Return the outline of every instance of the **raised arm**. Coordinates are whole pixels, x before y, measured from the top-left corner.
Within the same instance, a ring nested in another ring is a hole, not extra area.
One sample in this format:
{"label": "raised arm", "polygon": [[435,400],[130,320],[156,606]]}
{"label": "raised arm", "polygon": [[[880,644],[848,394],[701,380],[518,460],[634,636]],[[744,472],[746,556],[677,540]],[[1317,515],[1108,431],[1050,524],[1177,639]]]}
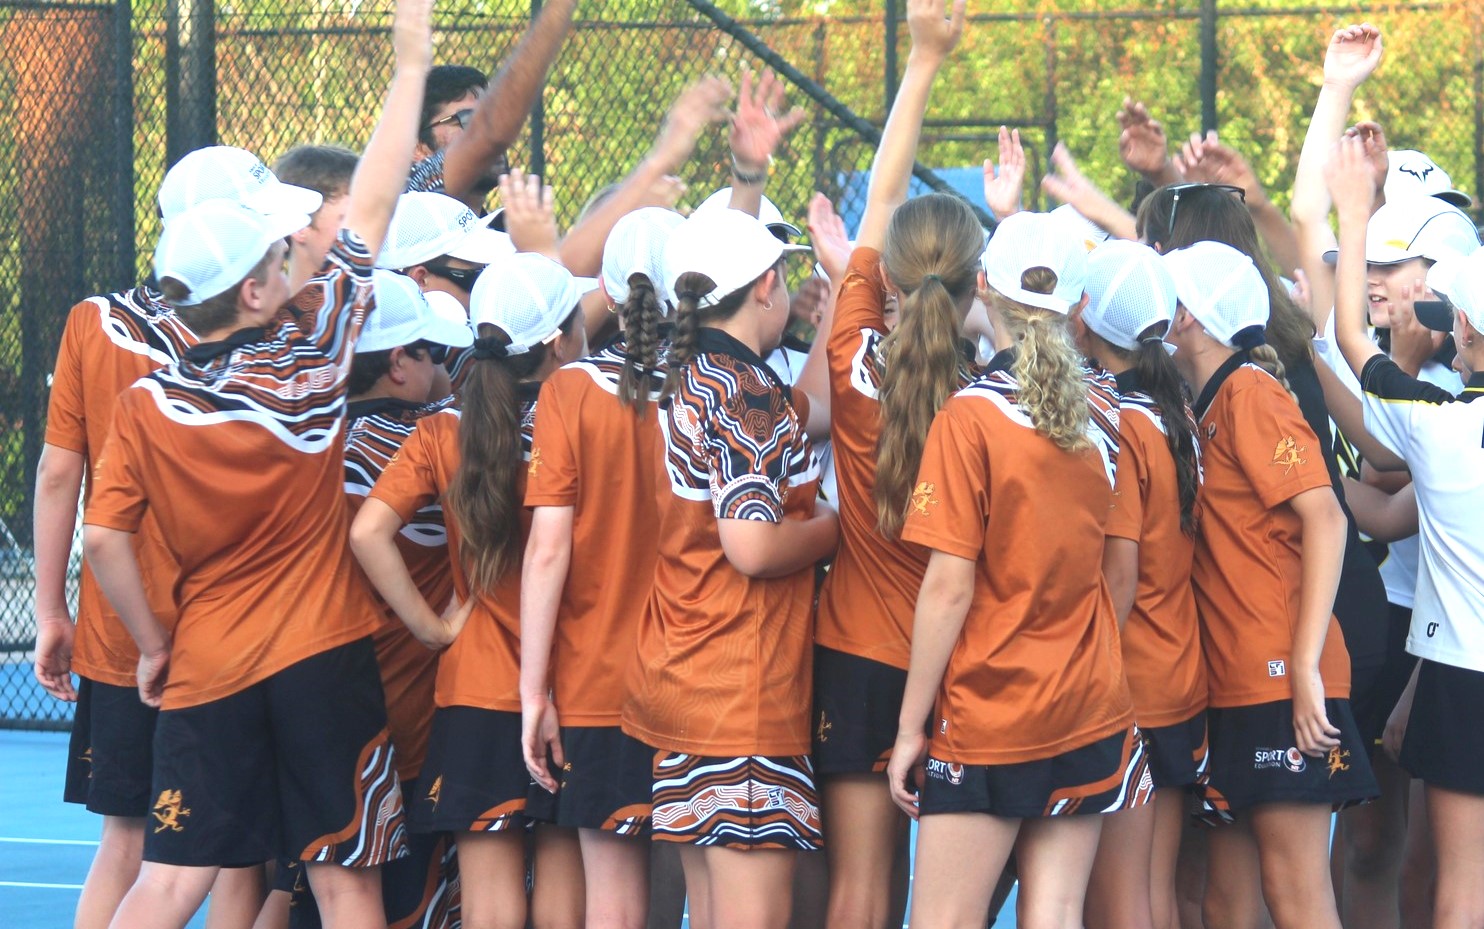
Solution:
{"label": "raised arm", "polygon": [[395,70],[383,107],[380,120],[352,178],[344,226],[360,237],[373,258],[379,253],[398,198],[404,189],[417,140],[418,124],[426,79],[432,60],[431,31],[432,0],[398,0],[393,27]]}
{"label": "raised arm", "polygon": [[879,249],[884,245],[885,232],[893,212],[906,198],[932,84],[943,63],[958,43],[963,33],[966,13],[966,0],[954,0],[950,17],[944,19],[942,0],[909,0],[907,19],[912,42],[907,64],[873,162],[865,212],[856,239],[857,245]]}
{"label": "raised arm", "polygon": [[828,292],[810,351],[794,387],[809,396],[809,419],[805,429],[812,438],[828,436],[831,396],[827,348],[834,321],[836,299],[845,276],[852,247],[843,222],[826,196],[817,192],[811,200],[808,209],[808,229],[816,260],[827,276]]}
{"label": "raised arm", "polygon": [[769,69],[755,83],[750,72],[743,75],[729,141],[732,160],[732,192],[728,207],[758,216],[772,158],[779,145],[805,119],[806,112],[798,107],[789,112],[784,110],[784,86]]}
{"label": "raised arm", "polygon": [[1176,167],[1190,181],[1231,185],[1243,188],[1246,207],[1272,258],[1285,275],[1292,276],[1301,265],[1301,252],[1295,232],[1282,212],[1269,198],[1251,166],[1241,154],[1221,142],[1215,131],[1202,136],[1192,136],[1175,160]]}
{"label": "raised arm", "polygon": [[1042,190],[1059,201],[1072,205],[1077,211],[1116,238],[1134,240],[1138,238],[1134,216],[1111,198],[1081,173],[1074,159],[1064,144],[1059,142],[1052,154],[1053,173],[1047,175],[1042,182]]}
{"label": "raised arm", "polygon": [[1138,173],[1156,187],[1179,183],[1185,180],[1169,155],[1167,136],[1162,125],[1151,116],[1143,102],[1126,97],[1115,117],[1120,128],[1119,143],[1119,154],[1125,165]]}
{"label": "raised arm", "polygon": [[986,204],[996,220],[1000,221],[1021,210],[1022,191],[1026,169],[1026,161],[1018,129],[1012,131],[1001,125],[998,135],[998,154],[1000,162],[997,168],[992,160],[986,159],[983,166],[984,196]]}
{"label": "raised arm", "polygon": [[1324,177],[1339,212],[1339,253],[1335,271],[1335,334],[1337,344],[1356,377],[1360,378],[1366,362],[1383,351],[1367,335],[1366,318],[1367,287],[1366,281],[1365,238],[1375,192],[1373,178],[1366,154],[1364,140],[1357,136],[1342,139],[1334,145],[1329,161],[1324,168]]}
{"label": "raised arm", "polygon": [[444,151],[443,185],[445,193],[463,201],[516,140],[545,84],[550,69],[570,32],[577,0],[547,0],[540,13],[497,74],[475,108],[468,127]]}

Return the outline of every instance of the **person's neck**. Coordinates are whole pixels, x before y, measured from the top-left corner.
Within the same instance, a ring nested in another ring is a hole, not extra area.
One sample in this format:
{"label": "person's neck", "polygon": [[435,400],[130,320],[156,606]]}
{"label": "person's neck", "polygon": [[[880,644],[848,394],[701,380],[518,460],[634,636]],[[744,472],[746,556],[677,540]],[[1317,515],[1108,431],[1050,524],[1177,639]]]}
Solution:
{"label": "person's neck", "polygon": [[[1236,351],[1214,343],[1190,351],[1184,361],[1183,367],[1193,396],[1200,397],[1207,385],[1218,369],[1234,355]],[[1178,362],[1181,354],[1185,354],[1187,350],[1183,348],[1175,356]]]}
{"label": "person's neck", "polygon": [[412,398],[400,395],[396,386],[379,381],[363,393],[349,396],[347,402],[354,403],[377,399],[388,398],[403,400],[411,400]]}
{"label": "person's neck", "polygon": [[1134,364],[1117,357],[1111,352],[1104,352],[1097,360],[1098,364],[1108,373],[1116,377],[1132,369]]}
{"label": "person's neck", "polygon": [[745,345],[758,355],[762,355],[762,342],[757,321],[753,318],[754,314],[743,311],[739,311],[725,320],[714,323],[712,327],[727,333]]}

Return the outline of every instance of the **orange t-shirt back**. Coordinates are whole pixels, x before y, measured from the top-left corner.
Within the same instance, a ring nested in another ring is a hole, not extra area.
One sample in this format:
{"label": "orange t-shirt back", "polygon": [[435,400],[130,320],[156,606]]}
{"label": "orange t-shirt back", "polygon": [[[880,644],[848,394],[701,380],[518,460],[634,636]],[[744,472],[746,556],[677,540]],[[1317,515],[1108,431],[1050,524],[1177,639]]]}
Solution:
{"label": "orange t-shirt back", "polygon": [[526,485],[526,506],[574,507],[571,566],[559,606],[552,656],[554,697],[564,726],[619,726],[630,670],[636,656],[638,631],[653,582],[659,523],[655,494],[657,415],[653,401],[639,411],[618,402],[617,387],[625,359],[621,341],[555,372],[542,387],[533,435],[533,466]]}
{"label": "orange t-shirt back", "polygon": [[[1211,707],[1246,706],[1291,699],[1288,670],[1299,611],[1302,570],[1301,521],[1288,502],[1303,491],[1332,487],[1319,444],[1296,403],[1276,380],[1256,365],[1242,364],[1219,371],[1205,394],[1215,393],[1199,420],[1203,452],[1202,516],[1192,575],[1209,676]],[[1332,616],[1319,666],[1327,697],[1349,698],[1350,662],[1339,624]]]}
{"label": "orange t-shirt back", "polygon": [[[153,292],[144,287],[88,299],[74,306],[67,320],[51,383],[45,443],[83,455],[85,469],[84,504],[91,498],[93,466],[106,441],[118,395],[141,377],[176,361],[198,339]],[[85,561],[81,572],[72,665],[77,674],[94,681],[122,687],[135,687],[139,653],[133,639],[103,594]],[[152,515],[146,514],[135,537],[135,550],[151,610],[168,629],[174,626],[176,611],[174,589],[180,572]]]}
{"label": "orange t-shirt back", "polygon": [[1106,521],[1113,497],[1118,421],[1116,394],[1100,382],[1088,378],[1094,448],[1070,454],[1039,434],[1017,402],[1018,385],[1007,371],[990,371],[946,402],[930,431],[904,531],[905,539],[976,563],[973,599],[941,684],[931,734],[933,757],[959,764],[1000,765],[1046,759],[1090,744],[1131,726],[1133,719],[1109,590],[1100,570]]}

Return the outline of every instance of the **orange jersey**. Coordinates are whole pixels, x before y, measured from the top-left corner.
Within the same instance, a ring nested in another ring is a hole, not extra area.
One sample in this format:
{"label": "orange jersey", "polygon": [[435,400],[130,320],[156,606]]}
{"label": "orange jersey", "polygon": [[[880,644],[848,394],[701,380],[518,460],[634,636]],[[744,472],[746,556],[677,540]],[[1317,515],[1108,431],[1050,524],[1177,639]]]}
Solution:
{"label": "orange jersey", "polygon": [[1007,370],[992,368],[946,403],[930,430],[903,534],[905,539],[976,563],[974,590],[966,618],[941,684],[931,733],[933,757],[957,764],[998,765],[1045,759],[1079,748],[1127,728],[1133,720],[1110,593],[1100,570],[1118,448],[1118,409],[1110,380],[1087,378],[1093,448],[1070,454],[1039,434],[1018,402],[1018,386]]}
{"label": "orange jersey", "polygon": [[1161,411],[1149,396],[1131,385],[1129,375],[1120,375],[1120,444],[1113,506],[1106,527],[1107,536],[1138,542],[1138,578],[1134,602],[1121,634],[1125,669],[1138,723],[1144,727],[1162,727],[1184,722],[1206,707],[1207,685],[1191,576],[1195,540],[1182,531],[1176,463],[1166,438]]}
{"label": "orange jersey", "polygon": [[176,592],[179,610],[163,704],[165,710],[193,706],[234,694],[299,661],[370,634],[380,619],[349,551],[347,510],[342,499],[345,379],[362,322],[374,304],[371,255],[353,233],[343,230],[323,269],[267,328],[241,329],[222,342],[197,344],[180,362],[139,380],[119,397],[109,440],[93,468],[94,487],[85,522],[135,533],[151,512],[182,571]]}
{"label": "orange jersey", "polygon": [[[66,324],[52,380],[45,443],[83,455],[86,473],[91,474],[96,457],[104,448],[118,395],[140,377],[178,360],[181,354],[198,340],[154,291],[144,287],[87,299],[73,307]],[[88,564],[82,564],[72,666],[78,675],[113,686],[134,687],[139,654],[136,644],[99,588]],[[152,516],[146,515],[135,538],[135,550],[151,609],[168,629],[175,623],[174,587],[180,571]],[[84,481],[84,502],[91,498],[93,481]]]}
{"label": "orange jersey", "polygon": [[[425,756],[433,709],[438,653],[422,645],[372,590],[372,594],[381,608],[382,620],[373,637],[387,707],[388,727],[395,747],[399,778],[406,782],[418,776]],[[421,419],[452,406],[451,397],[438,403],[416,404],[390,398],[375,398],[349,404],[345,448],[345,496],[352,520],[383,470]],[[419,510],[398,534],[396,542],[419,592],[439,612],[452,600],[453,588],[442,507],[435,503]]]}
{"label": "orange jersey", "polygon": [[[930,552],[919,546],[887,539],[877,530],[877,512],[874,495],[881,414],[878,398],[880,346],[887,332],[883,314],[885,298],[880,271],[880,255],[874,248],[856,248],[837,299],[834,319],[826,348],[830,371],[831,429],[841,538],[837,555],[820,593],[816,635],[819,645],[906,669],[910,655],[910,635],[916,599]],[[961,373],[961,387],[970,381],[967,367]]]}
{"label": "orange jersey", "polygon": [[627,692],[627,674],[636,654],[638,629],[653,582],[659,516],[655,503],[657,420],[653,403],[637,411],[618,402],[617,388],[626,355],[621,340],[554,373],[542,387],[533,436],[532,467],[526,483],[526,506],[574,507],[571,565],[558,610],[552,656],[555,701],[564,726],[617,726]]}
{"label": "orange jersey", "polygon": [[[492,589],[481,594],[464,628],[439,659],[434,701],[438,707],[463,706],[519,713],[519,659],[520,563],[511,566]],[[459,440],[460,412],[449,409],[421,420],[377,480],[370,496],[391,506],[405,523],[411,523],[420,511],[443,498],[451,484],[460,462]],[[523,495],[528,467],[536,466],[529,451],[538,384],[521,384],[523,457],[531,464],[517,471],[517,498]],[[458,554],[461,535],[457,524],[446,511],[447,549],[455,597],[465,603],[471,594],[468,579]],[[522,507],[520,533],[523,541],[530,526],[530,512]],[[441,611],[443,606],[430,602],[432,608]]]}
{"label": "orange jersey", "polygon": [[813,516],[820,472],[791,393],[752,350],[719,329],[701,328],[697,355],[687,366],[675,395],[662,405],[660,425],[668,482],[661,482],[659,548],[653,586],[640,634],[639,659],[621,722],[626,732],[656,749],[712,756],[805,754],[810,748],[812,567],[781,578],[753,579],[735,570],[722,551],[719,519],[753,519],[774,523]]}
{"label": "orange jersey", "polygon": [[[1288,502],[1303,491],[1332,487],[1319,442],[1294,401],[1278,381],[1256,365],[1242,363],[1241,352],[1215,373],[1197,402],[1204,469],[1201,497],[1201,522],[1191,575],[1203,632],[1211,707],[1254,705],[1292,698],[1288,676],[1294,629],[1299,619],[1302,523]],[[1319,668],[1327,697],[1349,697],[1350,662],[1341,630],[1332,616]]]}

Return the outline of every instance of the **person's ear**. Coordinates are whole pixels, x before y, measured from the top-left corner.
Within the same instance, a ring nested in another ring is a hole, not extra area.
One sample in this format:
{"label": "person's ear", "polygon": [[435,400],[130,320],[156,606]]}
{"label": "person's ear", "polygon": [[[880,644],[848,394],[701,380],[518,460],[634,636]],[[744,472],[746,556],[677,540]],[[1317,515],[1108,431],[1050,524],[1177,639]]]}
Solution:
{"label": "person's ear", "polygon": [[238,300],[239,309],[245,308],[254,312],[262,309],[265,302],[266,279],[260,280],[255,276],[250,276],[239,285]]}
{"label": "person's ear", "polygon": [[436,153],[423,142],[419,140],[416,145],[414,150],[413,163],[421,161]]}
{"label": "person's ear", "polygon": [[406,384],[408,379],[407,369],[409,357],[404,347],[399,346],[392,349],[389,355],[388,375],[393,383],[400,386]]}
{"label": "person's ear", "polygon": [[425,265],[418,265],[407,269],[403,272],[418,285],[420,289],[425,289],[425,285],[428,275],[428,271]]}
{"label": "person's ear", "polygon": [[1089,295],[1084,291],[1080,300],[1071,308],[1071,314],[1077,316],[1080,320],[1080,315],[1089,302]]}
{"label": "person's ear", "polygon": [[769,269],[757,282],[754,287],[753,296],[758,303],[767,306],[771,306],[771,296],[776,284],[777,274],[777,269]]}
{"label": "person's ear", "polygon": [[[986,272],[981,268],[976,274],[976,286],[978,294],[987,294],[989,290]],[[988,304],[987,298],[984,302]]]}

